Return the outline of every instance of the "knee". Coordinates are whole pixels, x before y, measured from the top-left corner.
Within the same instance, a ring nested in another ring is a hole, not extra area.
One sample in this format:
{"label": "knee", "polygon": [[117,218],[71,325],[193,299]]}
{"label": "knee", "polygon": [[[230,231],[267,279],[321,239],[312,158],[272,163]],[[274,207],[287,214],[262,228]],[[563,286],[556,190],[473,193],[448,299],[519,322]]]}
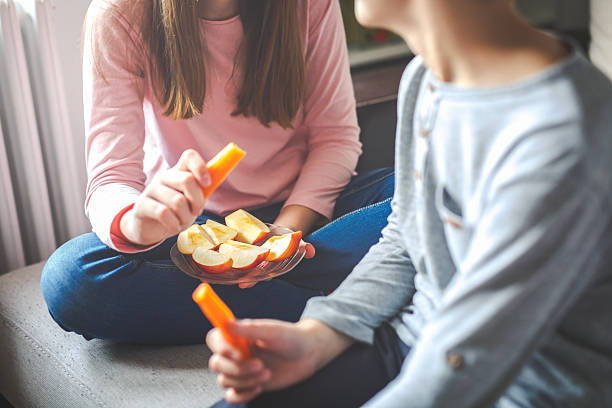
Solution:
{"label": "knee", "polygon": [[[115,252],[102,243],[95,234],[89,233],[78,237],[64,244],[53,253],[46,263],[41,276],[40,288],[48,309],[52,317],[64,330],[76,332],[87,337],[88,320],[97,313],[91,309],[96,303],[99,279],[95,279],[97,274],[111,267],[107,261],[117,257]],[[91,273],[96,270],[96,274]]]}
{"label": "knee", "polygon": [[364,182],[372,188],[375,193],[376,202],[381,202],[393,197],[395,189],[395,172],[393,167],[389,167],[373,170],[364,174]]}

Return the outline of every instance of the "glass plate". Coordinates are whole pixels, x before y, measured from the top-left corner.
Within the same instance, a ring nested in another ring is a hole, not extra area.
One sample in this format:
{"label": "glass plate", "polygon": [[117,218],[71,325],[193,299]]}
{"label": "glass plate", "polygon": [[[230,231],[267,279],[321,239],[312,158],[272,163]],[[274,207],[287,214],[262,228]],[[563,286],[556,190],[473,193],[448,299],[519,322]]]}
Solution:
{"label": "glass plate", "polygon": [[[180,270],[190,276],[212,284],[220,284],[231,285],[241,283],[249,283],[269,280],[285,274],[295,268],[302,260],[306,253],[306,244],[302,241],[299,248],[293,256],[281,262],[271,262],[265,261],[250,269],[242,270],[232,269],[222,273],[210,273],[198,267],[190,255],[186,255],[179,252],[176,244],[171,248],[170,255],[171,259]],[[294,232],[287,228],[268,224],[271,231],[267,238]]]}

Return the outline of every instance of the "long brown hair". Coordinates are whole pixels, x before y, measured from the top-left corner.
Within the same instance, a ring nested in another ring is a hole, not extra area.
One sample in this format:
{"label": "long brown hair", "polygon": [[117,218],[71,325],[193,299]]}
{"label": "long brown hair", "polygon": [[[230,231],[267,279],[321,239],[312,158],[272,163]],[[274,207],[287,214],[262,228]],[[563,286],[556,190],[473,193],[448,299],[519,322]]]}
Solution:
{"label": "long brown hair", "polygon": [[[305,84],[304,75],[305,67],[298,9],[299,2],[295,0],[240,0],[240,14],[244,29],[244,38],[235,62],[235,67],[244,67],[235,71],[240,73],[240,86],[233,115],[243,115],[247,117],[255,117],[267,127],[274,121],[284,128],[289,128],[303,102]],[[203,112],[206,93],[206,68],[203,43],[199,26],[199,20],[196,0],[149,0],[146,4],[141,27],[144,41],[148,48],[149,64],[158,101],[164,108],[164,114],[175,119],[189,119]]]}

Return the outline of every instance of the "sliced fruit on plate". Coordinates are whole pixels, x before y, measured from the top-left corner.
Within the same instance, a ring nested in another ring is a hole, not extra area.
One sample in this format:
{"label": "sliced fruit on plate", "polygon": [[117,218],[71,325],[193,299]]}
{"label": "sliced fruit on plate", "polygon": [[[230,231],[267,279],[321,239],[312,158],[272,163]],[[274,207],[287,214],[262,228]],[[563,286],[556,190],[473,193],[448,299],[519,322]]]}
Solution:
{"label": "sliced fruit on plate", "polygon": [[220,253],[228,256],[234,261],[232,267],[235,269],[247,269],[252,268],[264,261],[269,253],[269,249],[231,240],[221,244],[219,251]]}
{"label": "sliced fruit on plate", "polygon": [[294,255],[298,249],[302,238],[302,232],[300,231],[269,238],[262,246],[262,248],[268,248],[270,251],[266,259],[267,261],[276,262],[282,261]]}
{"label": "sliced fruit on plate", "polygon": [[269,228],[261,221],[244,210],[238,210],[225,217],[227,226],[239,232],[235,239],[238,241],[250,244],[254,244],[260,242],[266,238],[270,232]]}
{"label": "sliced fruit on plate", "polygon": [[229,240],[234,240],[239,232],[236,230],[220,223],[216,222],[212,220],[207,220],[206,224],[202,225],[202,226],[206,231],[210,235],[220,244],[221,244]]}
{"label": "sliced fruit on plate", "polygon": [[202,269],[210,273],[222,273],[227,271],[232,268],[233,261],[229,256],[212,250],[206,249],[203,247],[197,247],[193,253],[192,257],[195,263]]}
{"label": "sliced fruit on plate", "polygon": [[179,234],[177,241],[177,245],[179,252],[187,255],[191,255],[197,247],[202,247],[205,249],[211,249],[219,245],[210,241],[206,233],[199,224],[195,224]]}

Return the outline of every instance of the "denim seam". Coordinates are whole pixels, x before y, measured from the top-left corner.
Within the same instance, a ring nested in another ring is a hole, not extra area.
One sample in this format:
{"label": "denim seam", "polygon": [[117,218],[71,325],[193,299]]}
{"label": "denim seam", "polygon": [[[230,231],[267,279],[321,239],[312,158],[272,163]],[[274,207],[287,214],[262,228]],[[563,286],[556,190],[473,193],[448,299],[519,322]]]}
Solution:
{"label": "denim seam", "polygon": [[5,326],[20,334],[36,349],[50,360],[55,361],[57,367],[75,384],[100,407],[108,407],[87,385],[77,379],[75,375],[64,365],[60,363],[58,359],[53,356],[50,352],[41,345],[21,327],[3,315],[2,319]]}
{"label": "denim seam", "polygon": [[373,185],[378,183],[394,175],[393,171],[389,172],[391,173],[385,175],[357,188],[351,190],[341,195],[342,198],[352,195],[372,186]]}
{"label": "denim seam", "polygon": [[178,267],[169,259],[170,263],[171,262],[173,263],[170,265],[164,264],[148,261],[144,261],[142,262],[158,268],[167,269],[178,269]]}

